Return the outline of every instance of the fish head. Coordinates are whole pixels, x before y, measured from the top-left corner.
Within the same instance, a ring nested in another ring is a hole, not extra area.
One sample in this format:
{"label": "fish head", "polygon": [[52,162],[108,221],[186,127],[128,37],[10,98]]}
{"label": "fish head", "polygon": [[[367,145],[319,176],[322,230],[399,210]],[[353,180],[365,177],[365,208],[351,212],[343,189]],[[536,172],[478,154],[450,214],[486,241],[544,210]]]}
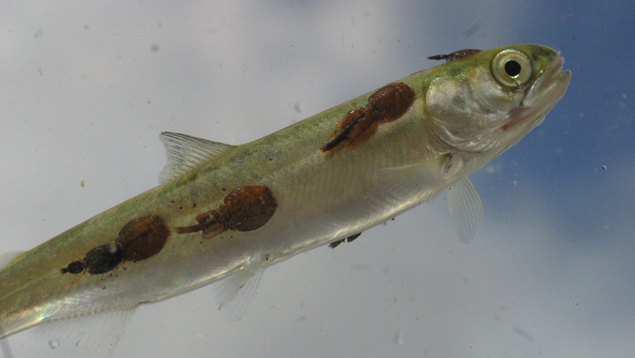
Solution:
{"label": "fish head", "polygon": [[432,69],[430,79],[425,98],[425,116],[431,129],[448,149],[483,155],[489,160],[503,152],[517,142],[534,127],[541,123],[545,116],[564,95],[570,81],[571,74],[569,70],[562,71],[563,59],[556,51],[547,47],[530,44],[522,44],[503,47],[476,53],[447,63]]}

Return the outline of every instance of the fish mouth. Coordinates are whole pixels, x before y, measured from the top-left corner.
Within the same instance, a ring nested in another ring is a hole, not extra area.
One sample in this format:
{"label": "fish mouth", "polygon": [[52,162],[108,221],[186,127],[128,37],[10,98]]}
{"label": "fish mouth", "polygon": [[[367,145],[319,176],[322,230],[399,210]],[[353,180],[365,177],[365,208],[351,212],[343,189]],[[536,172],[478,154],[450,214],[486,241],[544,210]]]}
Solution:
{"label": "fish mouth", "polygon": [[540,70],[541,73],[531,86],[526,91],[520,106],[511,112],[511,121],[502,127],[505,132],[522,123],[526,126],[532,128],[541,124],[547,114],[565,94],[570,82],[571,74],[571,70],[561,70],[564,63],[564,58],[557,54],[555,58]]}
{"label": "fish mouth", "polygon": [[570,82],[571,74],[571,70],[561,70],[564,63],[564,58],[557,54],[555,59],[546,65],[541,74],[526,93],[523,99],[521,108],[529,109],[529,113],[524,113],[526,117],[536,116],[535,120],[539,121],[534,125],[539,125],[549,111],[565,94]]}

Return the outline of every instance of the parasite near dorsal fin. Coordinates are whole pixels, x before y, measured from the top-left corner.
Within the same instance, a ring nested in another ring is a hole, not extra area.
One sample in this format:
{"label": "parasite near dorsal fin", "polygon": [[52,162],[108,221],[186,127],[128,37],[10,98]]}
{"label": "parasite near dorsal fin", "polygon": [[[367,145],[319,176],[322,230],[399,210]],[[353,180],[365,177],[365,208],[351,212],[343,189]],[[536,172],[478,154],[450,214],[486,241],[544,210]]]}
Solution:
{"label": "parasite near dorsal fin", "polygon": [[210,159],[225,153],[236,146],[221,143],[207,140],[183,134],[170,132],[162,132],[160,137],[166,149],[167,159],[166,165],[160,175],[159,180],[162,184],[179,177],[197,167],[202,163]]}

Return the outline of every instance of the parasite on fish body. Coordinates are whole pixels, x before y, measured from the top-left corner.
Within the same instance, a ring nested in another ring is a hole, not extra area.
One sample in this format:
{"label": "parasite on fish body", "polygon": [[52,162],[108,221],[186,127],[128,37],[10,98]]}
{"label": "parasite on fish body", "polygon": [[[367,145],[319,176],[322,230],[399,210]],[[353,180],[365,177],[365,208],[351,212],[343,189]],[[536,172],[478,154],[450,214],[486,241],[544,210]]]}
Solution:
{"label": "parasite on fish body", "polygon": [[223,202],[219,208],[196,216],[196,220],[199,224],[187,227],[178,227],[174,228],[176,232],[182,234],[203,231],[203,238],[208,239],[226,230],[249,231],[255,230],[265,225],[268,220],[272,217],[277,207],[277,202],[270,189],[265,186],[261,186],[247,185],[234,190],[224,198]]}
{"label": "parasite on fish body", "polygon": [[414,91],[409,87],[402,83],[393,83],[383,87],[371,95],[365,107],[360,107],[350,111],[338,122],[336,131],[320,149],[325,152],[330,151],[334,149],[345,142],[349,142],[353,147],[362,143],[369,139],[377,129],[378,125],[383,122],[389,122],[397,119],[403,115],[412,104],[415,97]]}
{"label": "parasite on fish body", "polygon": [[474,49],[463,49],[465,50],[461,50],[453,52],[449,54],[442,55],[440,54],[427,57],[427,59],[434,60],[446,60],[447,62],[456,60],[470,56],[481,51],[482,50]]}
{"label": "parasite on fish body", "polygon": [[467,177],[516,143],[538,124],[565,94],[572,73],[562,70],[563,58],[555,51],[544,46],[523,44],[482,51],[464,50],[432,58],[447,60],[444,64],[410,75],[250,143],[234,146],[171,132],[160,134],[168,155],[159,186],[122,203],[58,235],[29,251],[0,255],[0,339],[41,324],[103,316],[113,327],[109,343],[115,345],[131,313],[139,304],[163,300],[218,281],[218,308],[231,319],[239,319],[254,295],[264,269],[313,248],[351,242],[363,232],[447,191],[450,213],[459,239],[467,244],[474,236],[483,214],[480,198]]}
{"label": "parasite on fish body", "polygon": [[165,244],[170,233],[169,229],[165,224],[162,219],[157,216],[150,216],[134,219],[125,225],[119,233],[119,237],[112,242],[97,247],[88,251],[81,261],[73,261],[66,267],[61,269],[62,273],[78,274],[85,269],[91,274],[102,274],[110,271],[122,262],[127,261],[135,262],[147,259],[159,253]]}

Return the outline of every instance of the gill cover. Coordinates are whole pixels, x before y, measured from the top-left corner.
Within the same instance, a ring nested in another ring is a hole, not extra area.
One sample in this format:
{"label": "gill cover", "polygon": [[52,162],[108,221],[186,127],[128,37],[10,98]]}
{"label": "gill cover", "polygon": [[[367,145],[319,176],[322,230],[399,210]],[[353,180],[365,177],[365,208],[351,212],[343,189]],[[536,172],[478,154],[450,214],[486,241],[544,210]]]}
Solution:
{"label": "gill cover", "polygon": [[[490,151],[497,155],[515,143],[538,123],[563,95],[568,85],[570,75],[569,71],[560,72],[563,59],[552,49],[536,45],[515,45],[481,52],[445,64],[435,68],[435,78],[431,81],[426,93],[426,108],[431,128],[446,145],[471,153],[481,153]],[[536,100],[546,96],[555,98],[555,100]],[[533,107],[531,111],[527,111],[529,106]]]}

